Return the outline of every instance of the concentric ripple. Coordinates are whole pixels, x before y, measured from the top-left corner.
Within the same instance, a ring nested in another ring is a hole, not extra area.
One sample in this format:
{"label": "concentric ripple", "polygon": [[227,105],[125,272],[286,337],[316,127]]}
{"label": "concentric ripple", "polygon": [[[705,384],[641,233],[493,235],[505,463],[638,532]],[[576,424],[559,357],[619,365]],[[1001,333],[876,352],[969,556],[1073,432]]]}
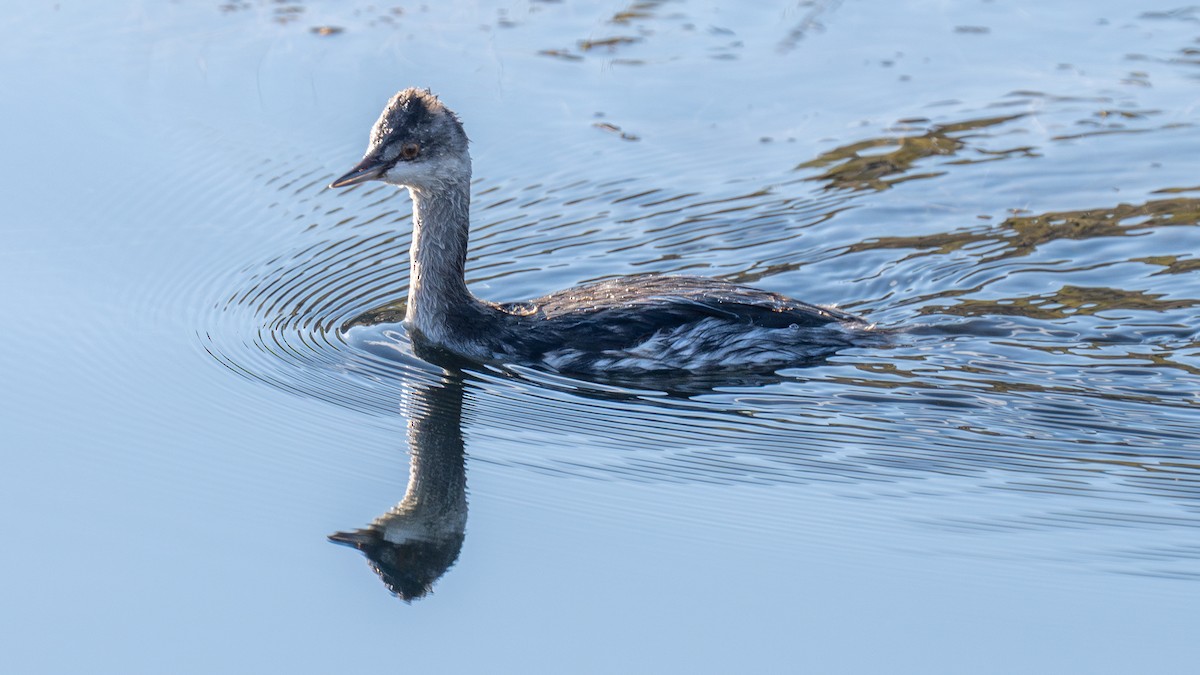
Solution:
{"label": "concentric ripple", "polygon": [[[907,123],[877,138],[860,140],[798,164],[796,173],[702,191],[654,186],[654,181],[550,176],[534,182],[479,180],[474,187],[474,226],[468,280],[479,295],[513,301],[607,275],[650,271],[712,274],[823,302],[839,301],[900,331],[888,346],[845,351],[823,365],[751,380],[583,382],[522,368],[471,367],[467,374],[473,461],[551,476],[677,484],[851,486],[858,494],[1053,495],[1055,512],[986,506],[987,517],[926,518],[931,532],[1129,526],[1193,533],[1200,524],[1200,339],[1200,283],[1179,251],[1200,249],[1200,202],[1185,189],[1167,186],[1141,200],[1060,211],[977,218],[958,209],[931,212],[932,194],[971,189],[979,180],[1018,179],[1045,151],[1028,136],[1056,113],[1043,109],[1035,126],[1025,114]],[[267,178],[295,235],[277,256],[245,269],[213,308],[215,321],[202,340],[216,361],[239,374],[296,394],[375,416],[399,418],[405,385],[436,380],[440,370],[416,357],[400,325],[347,328],[357,315],[384,307],[400,310],[406,289],[409,203],[391,187],[374,185],[337,194],[321,188],[331,177],[293,166]],[[1097,564],[1143,573],[1135,554],[1096,553]],[[1180,555],[1168,575],[1200,575],[1194,556]],[[901,186],[926,186],[926,199],[914,188],[901,202],[891,197]],[[1044,144],[1088,142],[1046,132]],[[880,222],[907,227],[881,236]],[[1040,107],[1049,97],[1025,93]],[[1024,131],[1019,147],[1004,140]],[[1059,114],[1076,115],[1074,99]]]}

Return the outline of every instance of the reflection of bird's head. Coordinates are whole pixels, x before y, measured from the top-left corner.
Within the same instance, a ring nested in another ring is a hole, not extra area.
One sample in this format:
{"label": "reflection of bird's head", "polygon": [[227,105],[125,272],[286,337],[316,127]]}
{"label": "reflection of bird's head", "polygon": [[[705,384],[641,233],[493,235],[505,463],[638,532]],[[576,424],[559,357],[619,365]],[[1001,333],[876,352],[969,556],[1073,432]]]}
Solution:
{"label": "reflection of bird's head", "polygon": [[444,574],[456,561],[464,540],[463,532],[448,534],[441,538],[424,538],[408,537],[398,542],[389,541],[383,528],[374,525],[366,528],[336,533],[329,536],[329,541],[357,548],[367,557],[371,566],[391,592],[406,602],[422,597],[430,591],[434,582]]}

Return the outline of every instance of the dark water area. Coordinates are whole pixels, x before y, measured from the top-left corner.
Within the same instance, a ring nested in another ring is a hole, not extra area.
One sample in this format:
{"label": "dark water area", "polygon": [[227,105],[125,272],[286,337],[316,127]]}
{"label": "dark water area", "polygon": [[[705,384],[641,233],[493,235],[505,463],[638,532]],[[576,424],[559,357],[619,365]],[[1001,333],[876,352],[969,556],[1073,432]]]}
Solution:
{"label": "dark water area", "polygon": [[[297,672],[827,672],[836,673],[1189,672],[1195,662],[1200,558],[1200,8],[1054,2],[816,2],[458,2],[392,6],[327,2],[165,3],[10,5],[1,50],[7,185],[0,251],[5,303],[2,506],[4,673]],[[370,125],[393,92],[427,85],[461,116],[472,142],[474,173],[469,286],[479,297],[508,302],[619,274],[682,273],[720,277],[868,316],[889,338],[772,375],[583,380],[516,365],[473,365],[415,349],[401,325],[356,326],[363,313],[399,313],[407,290],[410,203],[405,193],[377,183],[337,192],[324,187],[361,157]]]}

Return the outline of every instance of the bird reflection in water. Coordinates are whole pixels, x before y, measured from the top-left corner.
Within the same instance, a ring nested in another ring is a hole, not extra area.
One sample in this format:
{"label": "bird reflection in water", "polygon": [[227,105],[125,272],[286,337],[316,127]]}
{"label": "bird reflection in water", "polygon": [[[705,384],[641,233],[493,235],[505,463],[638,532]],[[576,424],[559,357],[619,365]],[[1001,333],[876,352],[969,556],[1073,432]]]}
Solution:
{"label": "bird reflection in water", "polygon": [[462,426],[463,378],[457,371],[448,371],[438,383],[415,383],[403,404],[409,418],[407,436],[411,458],[409,478],[403,500],[365,528],[335,533],[328,537],[332,542],[358,548],[368,559],[371,566],[392,593],[407,602],[426,595],[434,583],[456,562],[463,543],[467,516],[466,480]]}
{"label": "bird reflection in water", "polygon": [[[372,315],[346,325],[345,329],[366,328],[367,332],[351,339],[356,345],[380,357],[411,364],[416,360],[440,368],[441,376],[434,382],[406,379],[401,408],[408,418],[407,439],[411,458],[409,478],[403,500],[365,528],[334,533],[329,540],[361,550],[389,590],[408,603],[429,593],[437,580],[456,562],[464,540],[467,515],[466,479],[462,411],[465,392],[464,369],[470,369],[470,362],[418,339],[412,341],[370,329]],[[684,373],[595,378],[598,382],[636,388],[627,394],[608,387],[590,390],[580,382],[570,388],[574,395],[607,399],[638,399],[636,387],[650,387],[672,397],[688,397],[710,392],[717,386],[761,387],[788,379],[780,373],[750,372],[735,376],[727,373],[698,374]],[[810,366],[825,362],[822,358],[797,365]]]}

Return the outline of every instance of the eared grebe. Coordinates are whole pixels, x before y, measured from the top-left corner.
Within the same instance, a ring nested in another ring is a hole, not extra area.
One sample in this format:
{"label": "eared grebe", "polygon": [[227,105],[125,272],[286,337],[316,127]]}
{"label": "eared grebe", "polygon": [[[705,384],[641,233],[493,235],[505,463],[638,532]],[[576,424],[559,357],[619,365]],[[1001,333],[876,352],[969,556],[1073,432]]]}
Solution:
{"label": "eared grebe", "polygon": [[607,279],[523,302],[499,304],[476,299],[467,288],[463,274],[468,244],[471,168],[468,139],[457,116],[428,91],[409,88],[394,95],[371,130],[368,148],[361,162],[329,186],[336,189],[375,179],[409,189],[413,203],[410,288],[404,322],[414,338],[472,360],[540,365],[559,372],[604,374],[773,368],[815,361],[851,344],[872,329],[863,319],[850,313],[809,304],[774,293],[705,277],[652,275]]}

